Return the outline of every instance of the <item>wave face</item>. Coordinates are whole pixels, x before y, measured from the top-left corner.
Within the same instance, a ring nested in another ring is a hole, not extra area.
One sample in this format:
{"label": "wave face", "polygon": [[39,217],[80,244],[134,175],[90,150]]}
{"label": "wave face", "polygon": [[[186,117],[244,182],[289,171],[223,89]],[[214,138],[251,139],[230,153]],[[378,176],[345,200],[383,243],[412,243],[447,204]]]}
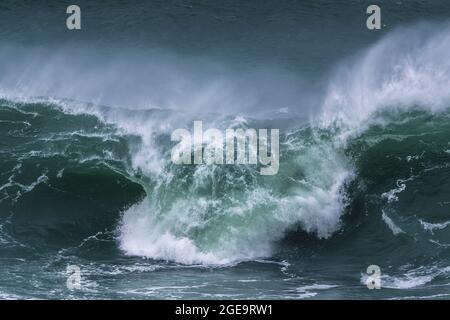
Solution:
{"label": "wave face", "polygon": [[[287,231],[297,228],[321,238],[327,238],[340,228],[341,218],[347,203],[351,209],[352,199],[347,198],[348,185],[351,181],[388,188],[378,196],[387,200],[387,208],[379,204],[382,219],[395,235],[405,232],[387,215],[394,203],[399,201],[397,194],[405,192],[407,183],[423,176],[424,172],[446,170],[448,154],[448,108],[450,104],[450,96],[446,88],[450,87],[449,41],[450,35],[448,28],[430,35],[430,27],[425,25],[411,31],[400,30],[377,44],[350,69],[342,68],[332,80],[321,114],[312,123],[284,132],[281,151],[283,167],[275,178],[259,178],[255,169],[247,167],[235,168],[216,166],[199,166],[188,168],[166,165],[155,181],[156,188],[150,190],[148,200],[131,208],[125,213],[121,227],[121,246],[126,252],[158,259],[166,259],[184,263],[227,263],[272,255],[272,244],[283,237]],[[384,185],[384,160],[392,166],[399,161],[393,175],[395,186]],[[219,128],[259,126],[251,121],[231,122],[226,120],[214,122]],[[271,121],[271,126],[286,127],[279,118]],[[382,155],[374,157],[372,150],[381,151]],[[372,176],[373,172],[379,172],[379,176]],[[398,147],[398,155],[393,152]]]}
{"label": "wave face", "polygon": [[[365,286],[365,268],[371,264],[378,264],[383,271],[382,282],[386,289],[379,297],[446,296],[450,274],[450,198],[450,28],[446,25],[438,30],[423,24],[412,31],[398,30],[368,49],[355,63],[342,65],[332,77],[320,112],[309,121],[288,110],[262,118],[245,116],[235,117],[209,112],[201,115],[205,124],[213,128],[282,128],[280,139],[280,170],[276,176],[260,176],[258,166],[175,165],[170,162],[171,132],[177,128],[191,128],[199,114],[163,109],[132,110],[53,98],[12,99],[10,94],[0,102],[0,188],[0,251],[7,273],[25,273],[24,262],[32,269],[44,265],[42,273],[32,284],[23,283],[23,291],[12,289],[14,280],[9,277],[0,294],[5,297],[67,297],[65,288],[48,290],[64,279],[64,266],[75,263],[83,266],[88,285],[82,297],[187,297],[233,297],[224,287],[211,293],[223,275],[229,276],[234,292],[246,297],[272,297],[331,297],[338,292],[349,297],[370,295]],[[215,271],[204,286],[194,287],[190,278],[206,269]],[[177,277],[177,281],[160,285],[158,273]],[[254,291],[242,287],[245,282],[256,282]],[[114,287],[119,279],[129,283]],[[231,269],[246,276],[234,277]],[[254,267],[261,271],[261,278],[254,274]],[[293,285],[283,290],[286,279]],[[272,278],[270,289],[263,283]],[[143,281],[149,286],[138,286]]]}

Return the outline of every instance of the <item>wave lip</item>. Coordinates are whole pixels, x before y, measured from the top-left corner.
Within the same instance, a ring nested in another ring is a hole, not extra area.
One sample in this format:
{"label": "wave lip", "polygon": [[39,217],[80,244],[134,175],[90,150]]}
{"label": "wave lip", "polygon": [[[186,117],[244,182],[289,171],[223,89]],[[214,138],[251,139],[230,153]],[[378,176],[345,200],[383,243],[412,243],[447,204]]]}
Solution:
{"label": "wave lip", "polygon": [[340,129],[341,139],[346,139],[360,134],[377,119],[375,115],[387,111],[405,111],[417,108],[435,113],[447,110],[450,106],[450,37],[450,23],[434,25],[424,24],[404,28],[400,28],[388,35],[361,54],[356,60],[342,64],[331,78],[321,111],[317,118],[319,123],[324,127],[328,127],[337,125]]}

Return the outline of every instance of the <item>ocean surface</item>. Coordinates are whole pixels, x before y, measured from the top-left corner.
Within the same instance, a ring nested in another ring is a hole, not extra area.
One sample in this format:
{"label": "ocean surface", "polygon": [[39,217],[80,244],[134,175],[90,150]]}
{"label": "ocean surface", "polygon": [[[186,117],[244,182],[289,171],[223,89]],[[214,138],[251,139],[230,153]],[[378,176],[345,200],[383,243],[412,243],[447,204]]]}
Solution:
{"label": "ocean surface", "polygon": [[[446,299],[450,298],[450,3],[446,1],[114,1],[3,1],[0,9],[0,299]],[[257,165],[176,165],[171,162],[171,133],[179,127],[191,130],[196,119],[209,128],[280,128],[280,165],[278,175],[262,176]],[[75,2],[82,8],[82,30],[70,31],[66,29],[66,7]],[[382,8],[382,30],[367,30],[365,8],[375,3]],[[380,289],[368,290],[366,268],[372,264],[381,268]],[[80,268],[80,288],[68,289],[68,265]]]}

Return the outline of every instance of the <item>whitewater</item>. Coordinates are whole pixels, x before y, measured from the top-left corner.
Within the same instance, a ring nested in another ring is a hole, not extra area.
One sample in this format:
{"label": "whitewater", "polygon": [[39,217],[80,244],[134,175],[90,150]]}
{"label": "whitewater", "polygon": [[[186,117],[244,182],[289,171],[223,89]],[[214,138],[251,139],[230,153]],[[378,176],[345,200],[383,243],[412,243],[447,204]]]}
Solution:
{"label": "whitewater", "polygon": [[[73,76],[77,67],[65,64],[69,59],[64,51],[30,60],[21,47],[3,50],[3,57],[15,55],[26,60],[19,73],[8,67],[0,81],[0,131],[3,137],[0,149],[0,242],[3,262],[8,261],[7,273],[18,273],[24,260],[31,259],[29,269],[44,264],[44,272],[34,277],[33,293],[15,292],[10,284],[1,287],[0,294],[6,297],[66,297],[65,289],[49,284],[48,276],[56,273],[61,280],[66,263],[79,264],[86,270],[87,289],[79,294],[83,297],[102,297],[106,285],[110,297],[275,297],[305,298],[334,296],[346,291],[347,296],[370,294],[364,286],[366,266],[375,263],[380,265],[386,290],[379,294],[389,298],[443,294],[448,291],[450,234],[449,226],[450,157],[450,25],[425,23],[395,30],[355,56],[340,62],[329,75],[325,86],[318,93],[320,103],[314,112],[298,113],[294,108],[280,109],[257,116],[251,111],[237,115],[221,111],[236,103],[252,105],[259,100],[232,85],[233,79],[228,77],[193,88],[191,95],[164,99],[159,96],[145,107],[133,108],[128,105],[103,104],[112,97],[104,97],[110,84],[101,82],[125,71],[152,69],[174,80],[178,88],[190,87],[191,72],[175,76],[170,63],[141,65],[129,68],[111,59],[110,73],[105,75],[101,66],[89,80],[79,75],[80,83],[65,83],[58,72],[63,64]],[[256,165],[175,165],[170,161],[171,133],[178,128],[192,129],[192,122],[201,118],[208,128],[280,128],[280,168],[275,176],[261,176]],[[159,274],[176,277],[178,281],[142,288],[139,283],[156,279]],[[217,289],[221,276],[227,277],[237,296],[225,288]],[[94,83],[102,83],[103,92],[96,92]],[[261,277],[252,273],[252,267],[261,271]],[[243,283],[254,283],[248,292]],[[120,279],[118,287],[110,281]],[[266,279],[272,279],[270,291]]]}

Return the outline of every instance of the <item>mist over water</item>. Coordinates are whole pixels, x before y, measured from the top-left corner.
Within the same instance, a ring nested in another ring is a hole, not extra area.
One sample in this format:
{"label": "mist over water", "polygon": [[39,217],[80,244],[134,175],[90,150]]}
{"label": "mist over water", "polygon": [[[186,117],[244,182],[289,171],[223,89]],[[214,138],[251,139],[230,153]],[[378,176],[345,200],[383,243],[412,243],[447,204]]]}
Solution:
{"label": "mist over water", "polygon": [[[446,2],[436,1],[431,5],[416,1],[383,4],[383,30],[372,32],[365,28],[365,1],[335,2],[324,1],[253,4],[226,1],[216,4],[191,1],[115,3],[81,2],[84,22],[81,32],[65,31],[65,2],[54,6],[44,1],[6,2],[0,6],[0,17],[9,27],[0,31],[0,131],[4,138],[0,145],[0,263],[3,267],[0,297],[13,298],[361,298],[445,297],[448,291],[450,234],[448,230],[450,137],[449,113],[450,101],[450,9]],[[202,120],[207,128],[280,128],[280,168],[277,176],[260,176],[258,166],[176,165],[170,162],[170,134],[177,128],[191,129],[194,120]],[[83,290],[70,292],[65,286],[67,265],[79,265],[83,274]],[[366,267],[373,263],[381,266],[383,290],[374,292],[366,288]]]}
{"label": "mist over water", "polygon": [[323,119],[334,121],[338,121],[345,126],[356,127],[369,120],[375,113],[385,110],[392,110],[399,111],[416,107],[436,112],[448,109],[450,99],[450,94],[446,89],[449,85],[449,49],[450,25],[446,23],[436,24],[423,23],[406,28],[399,28],[360,54],[356,61],[339,65],[337,73],[332,76],[327,94],[323,104]]}
{"label": "mist over water", "polygon": [[181,111],[186,113],[197,114],[214,112],[224,114],[247,114],[251,112],[260,114],[284,108],[294,109],[300,99],[304,99],[304,106],[299,111],[308,110],[314,97],[311,93],[311,87],[304,79],[290,72],[269,64],[258,70],[241,70],[236,66],[204,57],[182,56],[164,51],[149,53],[138,50],[128,50],[111,53],[101,47],[92,52],[89,48],[69,46],[55,49],[41,48],[26,48],[9,45],[2,45],[2,55],[3,73],[1,79],[3,95],[14,97],[47,96],[72,99],[120,108],[161,108]]}

